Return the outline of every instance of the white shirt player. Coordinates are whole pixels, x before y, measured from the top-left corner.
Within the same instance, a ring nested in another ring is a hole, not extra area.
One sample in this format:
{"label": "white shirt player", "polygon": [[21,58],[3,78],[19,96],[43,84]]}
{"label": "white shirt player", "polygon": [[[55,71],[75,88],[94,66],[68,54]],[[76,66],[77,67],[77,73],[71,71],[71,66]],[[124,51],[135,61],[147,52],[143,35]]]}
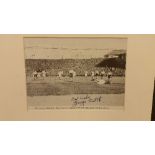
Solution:
{"label": "white shirt player", "polygon": [[37,71],[34,71],[32,74],[33,78],[36,79],[37,79],[37,75],[38,75]]}
{"label": "white shirt player", "polygon": [[85,71],[85,77],[89,76],[88,75],[88,71]]}
{"label": "white shirt player", "polygon": [[92,78],[95,74],[94,71],[92,71],[91,74]]}
{"label": "white shirt player", "polygon": [[97,69],[95,72],[96,77],[97,76],[99,75],[99,71]]}
{"label": "white shirt player", "polygon": [[73,75],[74,78],[76,76],[76,72],[74,70]]}
{"label": "white shirt player", "polygon": [[112,76],[112,72],[110,72],[112,71],[108,72],[108,76],[112,77],[110,76]]}
{"label": "white shirt player", "polygon": [[63,71],[59,71],[58,74],[58,76],[61,80],[63,73]]}
{"label": "white shirt player", "polygon": [[95,72],[93,70],[91,73],[91,77],[94,82],[95,77],[93,76],[95,76]]}
{"label": "white shirt player", "polygon": [[41,72],[38,72],[37,77],[40,78],[41,76]]}
{"label": "white shirt player", "polygon": [[46,77],[46,71],[44,69],[42,72],[42,76],[45,77]]}
{"label": "white shirt player", "polygon": [[105,75],[105,71],[103,71],[105,70],[101,71],[101,76]]}

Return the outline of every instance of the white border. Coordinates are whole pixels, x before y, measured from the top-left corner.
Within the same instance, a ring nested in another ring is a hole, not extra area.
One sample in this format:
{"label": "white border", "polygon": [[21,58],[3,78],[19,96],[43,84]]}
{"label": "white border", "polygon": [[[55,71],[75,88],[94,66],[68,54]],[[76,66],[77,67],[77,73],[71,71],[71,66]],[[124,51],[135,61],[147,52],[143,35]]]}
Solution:
{"label": "white border", "polygon": [[8,0],[3,1],[1,0],[0,3],[0,33],[8,34],[12,33],[25,34],[120,34],[124,33],[129,34],[140,34],[155,33],[154,6],[154,0],[136,0],[138,1],[132,0],[97,0],[48,0],[44,1],[40,0],[16,0],[12,1]]}

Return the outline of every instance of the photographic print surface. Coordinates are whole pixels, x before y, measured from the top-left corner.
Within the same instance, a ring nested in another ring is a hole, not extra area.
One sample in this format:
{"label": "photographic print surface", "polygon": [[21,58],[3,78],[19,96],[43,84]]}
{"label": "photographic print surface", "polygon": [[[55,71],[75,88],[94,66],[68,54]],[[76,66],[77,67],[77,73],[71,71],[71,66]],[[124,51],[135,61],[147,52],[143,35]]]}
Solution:
{"label": "photographic print surface", "polygon": [[97,109],[120,108],[124,107],[125,85],[126,58],[127,50],[127,38],[113,38],[91,37],[25,37],[24,40],[25,64],[26,77],[27,99],[28,109]]}

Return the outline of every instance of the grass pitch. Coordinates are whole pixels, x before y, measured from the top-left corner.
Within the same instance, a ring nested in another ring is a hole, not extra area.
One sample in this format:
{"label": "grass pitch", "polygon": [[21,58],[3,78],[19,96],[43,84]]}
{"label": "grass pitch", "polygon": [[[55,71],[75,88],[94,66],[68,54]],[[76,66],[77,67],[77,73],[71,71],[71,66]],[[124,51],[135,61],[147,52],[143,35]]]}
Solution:
{"label": "grass pitch", "polygon": [[125,78],[123,77],[113,77],[112,79],[112,83],[110,84],[106,84],[100,85],[96,83],[98,82],[92,81],[91,82],[91,77],[78,76],[74,78],[72,82],[69,77],[63,77],[61,80],[57,77],[47,77],[44,79],[40,79],[34,80],[31,78],[27,78],[27,95],[30,96],[43,96],[56,95],[54,96],[62,95],[81,94],[123,94],[125,91]]}

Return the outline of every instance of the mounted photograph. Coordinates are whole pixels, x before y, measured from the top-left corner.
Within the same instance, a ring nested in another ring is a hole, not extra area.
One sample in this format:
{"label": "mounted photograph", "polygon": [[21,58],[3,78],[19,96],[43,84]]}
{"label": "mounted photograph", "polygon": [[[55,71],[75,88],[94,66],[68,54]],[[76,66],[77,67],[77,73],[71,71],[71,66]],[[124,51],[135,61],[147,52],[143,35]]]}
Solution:
{"label": "mounted photograph", "polygon": [[93,37],[24,37],[23,41],[24,43],[25,67],[26,82],[27,94],[27,104],[28,110],[34,110],[67,109],[99,109],[124,108],[125,104],[125,82],[126,68],[127,46],[127,38]]}

